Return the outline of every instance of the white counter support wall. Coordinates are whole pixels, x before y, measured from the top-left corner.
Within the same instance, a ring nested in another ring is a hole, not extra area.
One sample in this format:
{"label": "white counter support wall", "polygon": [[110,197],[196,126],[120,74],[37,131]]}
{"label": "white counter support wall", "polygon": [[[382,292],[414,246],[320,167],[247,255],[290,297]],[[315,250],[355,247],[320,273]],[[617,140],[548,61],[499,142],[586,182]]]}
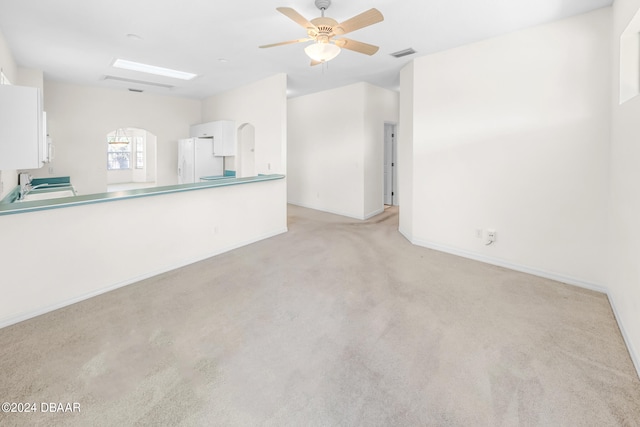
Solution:
{"label": "white counter support wall", "polygon": [[0,328],[135,282],[286,231],[286,179],[278,180],[129,199],[5,216],[0,217],[3,243],[0,250],[4,288],[0,304]]}

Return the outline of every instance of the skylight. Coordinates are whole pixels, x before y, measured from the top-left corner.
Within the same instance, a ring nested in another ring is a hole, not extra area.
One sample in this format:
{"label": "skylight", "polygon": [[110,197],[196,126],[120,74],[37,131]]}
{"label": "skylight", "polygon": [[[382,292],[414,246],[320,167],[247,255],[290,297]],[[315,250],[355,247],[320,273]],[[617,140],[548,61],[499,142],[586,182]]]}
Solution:
{"label": "skylight", "polygon": [[185,80],[190,80],[196,77],[197,74],[190,73],[156,66],[120,59],[116,59],[113,65],[113,67],[158,75]]}

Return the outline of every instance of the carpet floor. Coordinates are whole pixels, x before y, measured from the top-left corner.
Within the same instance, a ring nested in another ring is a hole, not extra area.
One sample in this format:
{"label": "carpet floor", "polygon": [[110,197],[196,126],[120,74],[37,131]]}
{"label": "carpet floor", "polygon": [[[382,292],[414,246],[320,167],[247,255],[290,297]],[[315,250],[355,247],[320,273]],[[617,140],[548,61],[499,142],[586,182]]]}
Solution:
{"label": "carpet floor", "polygon": [[0,401],[32,405],[32,413],[0,412],[0,425],[123,426],[127,425],[222,426],[284,425],[295,426],[512,426],[594,426],[637,425],[640,419],[640,383],[605,295],[537,277],[411,245],[398,232],[398,211],[394,207],[365,222],[289,205],[289,232],[284,234],[175,270],[0,330]]}

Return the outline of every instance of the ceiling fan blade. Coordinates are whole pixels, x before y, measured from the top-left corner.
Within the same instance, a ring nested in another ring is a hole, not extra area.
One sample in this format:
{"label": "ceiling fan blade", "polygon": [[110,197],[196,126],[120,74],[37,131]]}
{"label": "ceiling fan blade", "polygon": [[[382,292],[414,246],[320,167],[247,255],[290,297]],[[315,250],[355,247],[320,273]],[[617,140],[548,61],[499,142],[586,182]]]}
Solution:
{"label": "ceiling fan blade", "polygon": [[376,53],[380,48],[377,46],[361,42],[345,38],[340,38],[342,39],[337,39],[333,42],[339,47],[350,50],[368,55],[372,55]]}
{"label": "ceiling fan blade", "polygon": [[384,20],[382,13],[378,10],[374,8],[364,12],[341,23],[333,29],[336,34],[346,34],[354,31],[374,24],[380,22]]}
{"label": "ceiling fan blade", "polygon": [[315,66],[323,63],[320,61],[311,60],[310,66]]}
{"label": "ceiling fan blade", "polygon": [[275,9],[277,10],[304,28],[310,30],[317,31],[317,27],[292,8],[286,7],[279,7]]}
{"label": "ceiling fan blade", "polygon": [[305,38],[303,39],[299,39],[282,42],[271,44],[259,46],[259,48],[268,48],[285,45],[299,43],[306,42],[312,40],[314,40],[310,38]]}

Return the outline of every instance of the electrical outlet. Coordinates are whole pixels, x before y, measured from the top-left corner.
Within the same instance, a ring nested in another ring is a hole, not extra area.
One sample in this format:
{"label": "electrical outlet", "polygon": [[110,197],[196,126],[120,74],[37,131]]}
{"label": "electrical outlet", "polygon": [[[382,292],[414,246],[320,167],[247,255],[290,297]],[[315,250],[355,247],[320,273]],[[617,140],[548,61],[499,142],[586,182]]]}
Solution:
{"label": "electrical outlet", "polygon": [[496,230],[488,229],[487,232],[487,236],[488,242],[495,242],[497,238],[497,235]]}
{"label": "electrical outlet", "polygon": [[484,231],[480,228],[477,228],[476,231],[476,238],[482,238],[483,232]]}

